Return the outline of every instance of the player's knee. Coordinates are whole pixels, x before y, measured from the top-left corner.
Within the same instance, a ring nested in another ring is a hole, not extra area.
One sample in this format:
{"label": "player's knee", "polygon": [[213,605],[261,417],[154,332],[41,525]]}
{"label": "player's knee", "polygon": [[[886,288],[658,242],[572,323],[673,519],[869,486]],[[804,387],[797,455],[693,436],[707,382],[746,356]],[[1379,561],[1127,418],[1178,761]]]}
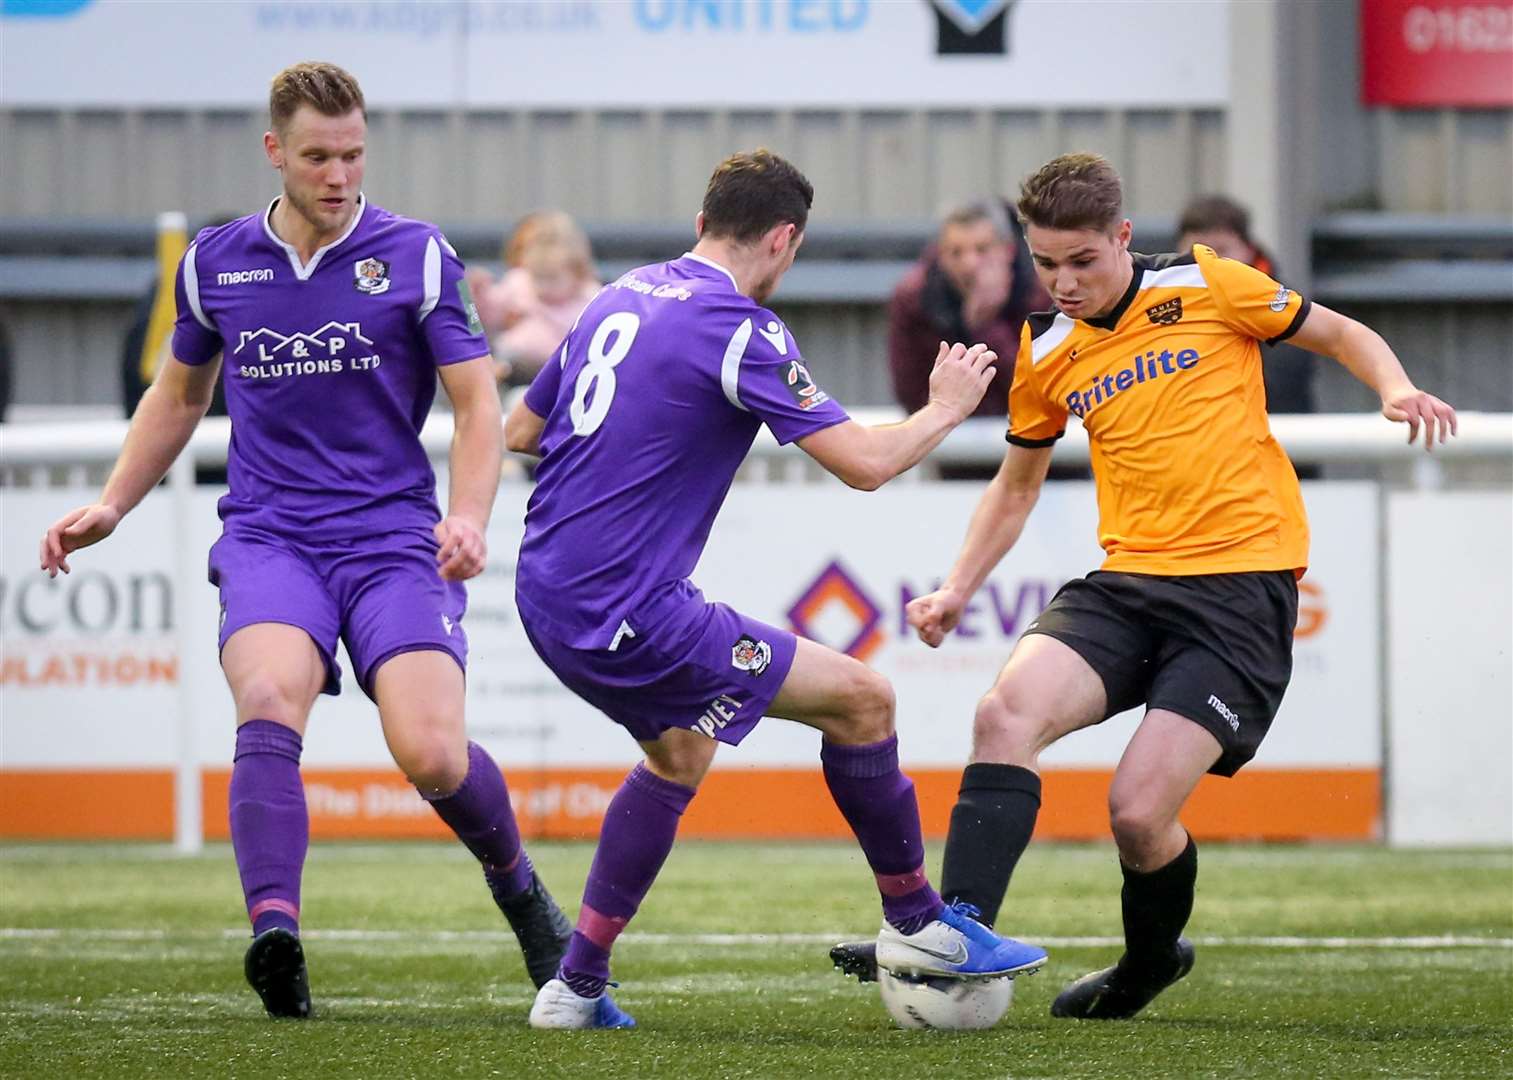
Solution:
{"label": "player's knee", "polygon": [[1015,694],[996,686],[978,701],[974,715],[973,744],[979,756],[988,750],[990,759],[996,759],[991,754],[1011,754],[1026,749],[1037,750],[1043,725],[1032,711],[1022,706]]}
{"label": "player's knee", "polygon": [[1111,789],[1109,800],[1110,824],[1117,844],[1122,852],[1141,852],[1160,845],[1171,827],[1171,815],[1152,800]]}
{"label": "player's knee", "polygon": [[691,789],[697,789],[712,762],[717,745],[713,740],[706,739],[692,740],[672,740],[664,738],[647,756],[647,767],[658,777]]}
{"label": "player's knee", "polygon": [[881,741],[893,735],[895,725],[896,697],[892,685],[884,676],[858,663],[849,671],[844,692],[844,734],[848,743],[861,744]]}
{"label": "player's knee", "polygon": [[410,781],[423,795],[432,798],[449,796],[459,789],[466,778],[468,763],[467,748],[454,745],[452,740],[437,738],[418,738],[393,749],[396,762]]}
{"label": "player's knee", "polygon": [[302,731],[307,707],[305,690],[271,669],[251,673],[241,678],[233,688],[239,719],[244,720],[260,719],[277,722]]}

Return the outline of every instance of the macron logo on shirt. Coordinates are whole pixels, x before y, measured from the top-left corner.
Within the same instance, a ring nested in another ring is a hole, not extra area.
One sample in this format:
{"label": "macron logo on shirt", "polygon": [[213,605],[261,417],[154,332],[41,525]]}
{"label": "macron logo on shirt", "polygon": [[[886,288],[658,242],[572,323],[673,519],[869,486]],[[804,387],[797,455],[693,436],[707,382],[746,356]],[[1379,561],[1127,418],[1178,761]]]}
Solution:
{"label": "macron logo on shirt", "polygon": [[273,281],[274,275],[273,270],[268,268],[251,269],[223,272],[217,273],[217,285],[233,285],[249,283]]}

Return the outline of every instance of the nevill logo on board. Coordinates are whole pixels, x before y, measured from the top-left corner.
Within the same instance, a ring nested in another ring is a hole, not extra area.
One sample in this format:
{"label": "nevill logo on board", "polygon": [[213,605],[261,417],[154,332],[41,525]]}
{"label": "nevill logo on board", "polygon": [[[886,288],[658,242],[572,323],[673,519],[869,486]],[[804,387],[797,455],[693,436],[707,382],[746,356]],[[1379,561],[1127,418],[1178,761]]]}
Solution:
{"label": "nevill logo on board", "polygon": [[[826,564],[802,591],[786,613],[793,632],[867,662],[890,640],[912,643],[917,637],[906,616],[909,601],[933,591],[939,583],[896,579],[881,591],[871,582],[864,584],[861,577],[836,558]],[[1023,578],[1016,580],[989,580],[967,604],[952,636],[968,640],[985,639],[1012,643],[1044,609],[1063,581],[1049,578]]]}

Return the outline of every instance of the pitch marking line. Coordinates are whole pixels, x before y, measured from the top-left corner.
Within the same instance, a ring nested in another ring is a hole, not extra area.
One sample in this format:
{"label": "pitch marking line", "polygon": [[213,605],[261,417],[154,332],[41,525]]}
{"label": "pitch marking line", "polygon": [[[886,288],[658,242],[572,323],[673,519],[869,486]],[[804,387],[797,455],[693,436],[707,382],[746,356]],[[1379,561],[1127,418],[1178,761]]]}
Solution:
{"label": "pitch marking line", "polygon": [[[1198,946],[1279,949],[1389,949],[1426,950],[1450,948],[1513,949],[1513,937],[1439,936],[1369,937],[1317,936],[1194,936],[1192,940]],[[218,931],[176,931],[140,928],[102,929],[68,928],[0,928],[0,941],[83,940],[136,942],[248,938],[247,929],[226,929]],[[840,931],[831,933],[724,934],[676,934],[631,932],[621,935],[619,942],[667,946],[720,946],[825,945],[864,936]],[[514,942],[514,936],[506,931],[311,929],[302,935],[311,941],[377,942]],[[1049,948],[1111,947],[1124,945],[1123,936],[1038,936],[1027,932],[1021,937]]]}

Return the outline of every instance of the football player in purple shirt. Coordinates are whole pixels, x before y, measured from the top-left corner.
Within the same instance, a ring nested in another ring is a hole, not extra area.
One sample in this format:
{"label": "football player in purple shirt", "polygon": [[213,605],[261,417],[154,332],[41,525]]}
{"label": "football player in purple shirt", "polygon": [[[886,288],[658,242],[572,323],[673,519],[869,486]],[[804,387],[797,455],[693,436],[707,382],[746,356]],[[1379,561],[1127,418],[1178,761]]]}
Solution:
{"label": "football player in purple shirt", "polygon": [[[362,193],[367,115],[361,91],[351,75],[329,63],[301,63],[273,79],[265,153],[282,178],[283,192],[266,210],[200,233],[179,266],[173,353],[135,412],[124,447],[98,503],[69,512],[48,530],[40,551],[43,570],[69,572],[69,553],[105,539],[163,476],[205,412],[222,366],[233,431],[228,460],[229,492],[218,505],[224,532],[210,553],[210,578],[221,590],[220,657],[236,706],[238,728],[230,791],[230,830],[254,937],[246,955],[245,972],[271,1017],[308,1017],[311,1004],[299,926],[301,873],[308,845],[308,814],[299,769],[303,735],[317,695],[340,691],[337,640],[344,640],[360,686],[375,702],[393,759],[482,865],[488,887],[519,939],[530,975],[538,987],[554,974],[571,930],[524,853],[501,771],[464,728],[465,581],[485,567],[485,530],[501,471],[501,419],[488,350],[456,255],[434,226],[397,216],[367,202]],[[438,511],[433,472],[418,436],[432,403],[438,374],[455,411],[448,513]]]}
{"label": "football player in purple shirt", "polygon": [[947,976],[1013,974],[1043,965],[1045,951],[1001,937],[942,901],[925,876],[922,837],[913,785],[899,769],[891,686],[861,662],[706,599],[689,580],[732,479],[763,423],[781,443],[794,442],[847,484],[870,491],[917,463],[976,407],[991,379],[994,354],[982,346],[940,345],[927,405],[903,423],[873,428],[854,423],[814,380],[790,332],[764,304],[795,259],[812,201],[812,186],[790,163],[762,149],[724,161],[712,177],[698,218],[695,249],[679,259],[631,271],[602,290],[510,415],[505,434],[509,449],[542,455],[517,566],[517,599],[523,624],[536,651],[568,687],[628,730],[645,752],[608,806],[576,929],[556,979],[540,988],[530,1020],[541,1028],[626,1027],[635,1023],[605,996],[611,945],[635,913],[670,851],[677,825],[721,742],[737,745],[765,714],[806,723],[824,736],[820,755],[827,786],[865,853],[883,900],[878,962],[894,970]]}

